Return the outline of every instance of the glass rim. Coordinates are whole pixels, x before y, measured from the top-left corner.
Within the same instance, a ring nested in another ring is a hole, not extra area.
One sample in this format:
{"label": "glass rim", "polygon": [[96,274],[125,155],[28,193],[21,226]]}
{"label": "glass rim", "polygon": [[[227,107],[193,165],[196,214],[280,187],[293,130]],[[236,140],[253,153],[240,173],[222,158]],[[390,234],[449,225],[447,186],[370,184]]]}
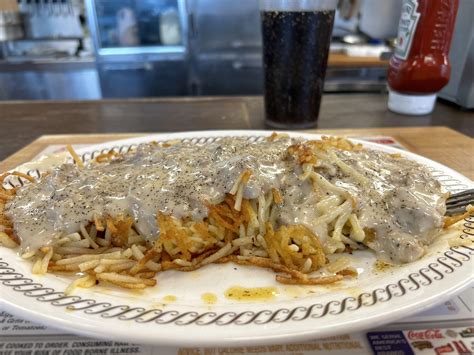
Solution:
{"label": "glass rim", "polygon": [[260,0],[260,10],[265,11],[306,11],[329,10],[335,10],[337,6],[338,0]]}

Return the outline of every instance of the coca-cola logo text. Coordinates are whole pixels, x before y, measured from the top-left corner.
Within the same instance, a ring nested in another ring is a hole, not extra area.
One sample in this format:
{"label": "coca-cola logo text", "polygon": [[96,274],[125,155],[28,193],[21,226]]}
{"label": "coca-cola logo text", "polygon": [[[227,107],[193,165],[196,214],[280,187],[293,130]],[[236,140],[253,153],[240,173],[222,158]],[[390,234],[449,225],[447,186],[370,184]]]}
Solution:
{"label": "coca-cola logo text", "polygon": [[424,340],[439,339],[443,339],[444,337],[440,330],[438,329],[429,329],[425,330],[419,330],[421,331],[414,330],[410,330],[408,333],[408,338],[411,340]]}

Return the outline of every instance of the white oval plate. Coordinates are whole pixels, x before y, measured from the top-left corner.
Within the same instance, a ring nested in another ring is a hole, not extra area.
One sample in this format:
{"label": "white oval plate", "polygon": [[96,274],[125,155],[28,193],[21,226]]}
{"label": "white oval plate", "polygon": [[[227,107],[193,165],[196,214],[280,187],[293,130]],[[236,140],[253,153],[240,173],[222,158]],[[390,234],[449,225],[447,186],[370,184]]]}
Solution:
{"label": "white oval plate", "polygon": [[[18,315],[59,328],[88,336],[134,342],[167,345],[220,345],[233,346],[245,344],[277,343],[315,339],[319,337],[347,333],[378,326],[421,311],[445,300],[469,284],[472,279],[474,249],[470,247],[448,248],[447,238],[455,236],[462,238],[474,234],[474,218],[468,218],[451,235],[438,238],[425,257],[413,263],[384,270],[374,269],[375,255],[369,251],[356,252],[350,258],[361,274],[357,280],[345,280],[336,285],[324,286],[286,286],[275,283],[273,272],[256,268],[229,264],[208,266],[190,273],[171,271],[158,274],[158,286],[139,292],[132,292],[109,288],[80,289],[72,296],[66,297],[61,293],[71,281],[69,277],[53,275],[40,276],[31,274],[31,264],[18,257],[15,251],[0,247],[0,291],[5,308]],[[111,148],[122,149],[145,142],[175,139],[214,139],[224,136],[250,136],[256,138],[270,135],[268,131],[204,131],[200,132],[155,135],[107,143],[79,150],[79,154],[87,160],[92,153]],[[387,152],[396,152],[428,166],[436,177],[448,191],[455,192],[474,186],[470,180],[445,166],[414,154],[371,143],[361,142],[366,147]],[[235,285],[246,287],[275,286],[280,294],[271,301],[237,302],[224,298],[224,291]],[[214,305],[207,305],[200,297],[205,293],[213,293],[218,299]],[[290,136],[314,139],[321,136],[290,132]],[[175,302],[164,302],[164,297],[171,295],[177,297]]]}

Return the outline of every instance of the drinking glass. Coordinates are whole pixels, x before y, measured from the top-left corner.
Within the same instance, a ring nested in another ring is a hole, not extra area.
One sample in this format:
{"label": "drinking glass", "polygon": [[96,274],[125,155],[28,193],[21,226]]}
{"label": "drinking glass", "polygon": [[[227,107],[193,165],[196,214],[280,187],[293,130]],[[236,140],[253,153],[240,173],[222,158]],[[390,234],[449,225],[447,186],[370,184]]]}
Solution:
{"label": "drinking glass", "polygon": [[265,122],[269,126],[277,128],[289,129],[307,128],[316,126],[319,113],[321,98],[322,94],[337,0],[260,0],[261,20],[263,40],[263,55],[264,77]]}

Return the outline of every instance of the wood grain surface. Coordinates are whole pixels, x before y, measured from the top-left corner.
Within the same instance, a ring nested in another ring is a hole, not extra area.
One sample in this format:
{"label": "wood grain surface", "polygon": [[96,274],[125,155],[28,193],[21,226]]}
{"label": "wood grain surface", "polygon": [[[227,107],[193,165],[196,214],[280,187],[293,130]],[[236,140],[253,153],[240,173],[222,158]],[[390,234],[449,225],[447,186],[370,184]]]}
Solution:
{"label": "wood grain surface", "polygon": [[[42,135],[63,134],[142,133],[221,129],[265,129],[264,118],[263,98],[259,96],[253,97],[218,97],[139,99],[87,101],[46,101],[40,102],[34,101],[0,102],[0,160],[5,158]],[[433,113],[423,116],[404,116],[387,111],[387,96],[380,94],[324,94],[319,119],[315,128],[323,129],[416,126],[446,126],[474,137],[474,111],[461,111],[455,106],[442,102],[438,102]],[[421,129],[419,134],[426,134]]]}
{"label": "wood grain surface", "polygon": [[[385,135],[393,137],[409,150],[445,165],[459,172],[472,180],[474,179],[474,160],[472,155],[474,151],[474,140],[447,127],[399,127],[393,128],[347,129],[323,130],[308,130],[304,132],[331,134],[345,136],[354,136]],[[121,139],[129,138],[151,133],[127,133],[125,134],[91,134],[69,135],[47,135],[39,138],[0,163],[0,171],[6,171],[30,160],[49,145],[56,144],[92,144]]]}

